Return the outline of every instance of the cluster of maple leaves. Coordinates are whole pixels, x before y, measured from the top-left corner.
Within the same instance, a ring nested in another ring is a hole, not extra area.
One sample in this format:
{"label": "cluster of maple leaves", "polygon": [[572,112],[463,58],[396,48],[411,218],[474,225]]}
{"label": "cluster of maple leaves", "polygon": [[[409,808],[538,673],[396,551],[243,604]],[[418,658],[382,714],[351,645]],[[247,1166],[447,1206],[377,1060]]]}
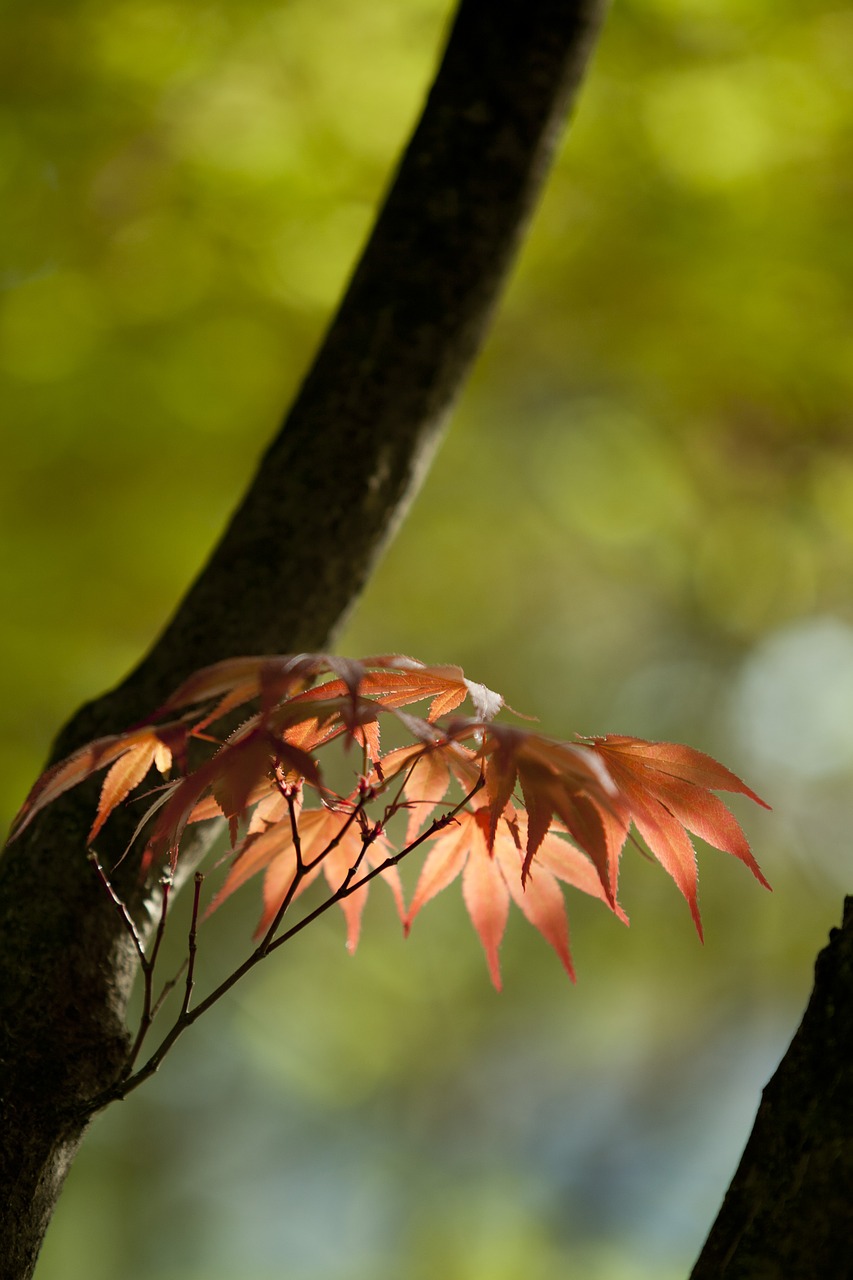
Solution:
{"label": "cluster of maple leaves", "polygon": [[[263,910],[255,936],[270,940],[293,902],[322,874],[346,918],[347,946],[354,951],[370,880],[380,876],[389,885],[406,933],[423,906],[458,877],[495,986],[501,987],[498,954],[512,900],[553,948],[573,978],[562,883],[600,899],[622,920],[626,919],[617,897],[620,860],[632,826],[687,899],[700,938],[696,860],[690,832],[741,860],[766,885],[740,825],[714,791],[738,792],[764,804],[739,778],[710,757],[689,747],[613,735],[567,742],[494,720],[504,700],[451,665],[431,666],[397,655],[356,660],[316,654],[230,659],[195,673],[144,723],[125,733],[96,740],[41,775],[13,824],[12,839],[60,794],[107,768],[88,843],[94,842],[112,812],[141,785],[153,766],[164,778],[136,829],[143,870],[176,866],[187,825],[216,818],[228,821],[233,852],[230,868],[209,909],[215,909],[248,880],[263,872]],[[358,754],[360,769],[351,795],[336,795],[325,783],[316,753],[341,736]],[[406,905],[396,863],[419,845],[428,850],[411,901]],[[389,716],[403,725],[412,744],[381,754],[380,723]],[[388,837],[388,822],[402,810],[409,815],[404,841],[395,849]],[[213,730],[248,705],[250,718],[220,741]],[[403,709],[426,702],[422,716]],[[467,699],[473,715],[459,714]]]}

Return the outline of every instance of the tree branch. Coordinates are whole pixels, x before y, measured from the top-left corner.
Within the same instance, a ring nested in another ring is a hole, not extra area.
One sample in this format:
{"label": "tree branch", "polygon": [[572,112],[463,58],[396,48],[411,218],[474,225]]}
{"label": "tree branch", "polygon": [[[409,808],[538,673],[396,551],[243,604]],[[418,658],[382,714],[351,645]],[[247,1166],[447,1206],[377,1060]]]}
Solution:
{"label": "tree branch", "polygon": [[[119,688],[83,708],[58,737],[54,758],[101,734],[122,729],[145,715],[195,668],[238,653],[326,648],[408,506],[478,347],[534,205],[602,16],[603,0],[462,0],[433,89],[337,316],[288,416],[217,549],[151,652]],[[84,788],[46,810],[0,860],[0,1259],[0,1277],[30,1277],[44,1231],[82,1132],[80,1105],[116,1081],[127,1058],[126,1004],[139,961],[132,939],[87,864],[85,853],[92,793]],[[99,852],[112,883],[130,905],[141,937],[158,925],[161,897],[156,878],[138,893],[128,864],[115,866],[130,831],[117,823]]]}
{"label": "tree branch", "polygon": [[850,1232],[851,1194],[853,1187],[853,898],[846,899],[842,928],[831,931],[829,944],[816,960],[814,989],[800,1027],[773,1078],[765,1088],[753,1130],[719,1214],[691,1275],[691,1280],[809,1280],[823,1276],[842,1280],[853,1275]]}

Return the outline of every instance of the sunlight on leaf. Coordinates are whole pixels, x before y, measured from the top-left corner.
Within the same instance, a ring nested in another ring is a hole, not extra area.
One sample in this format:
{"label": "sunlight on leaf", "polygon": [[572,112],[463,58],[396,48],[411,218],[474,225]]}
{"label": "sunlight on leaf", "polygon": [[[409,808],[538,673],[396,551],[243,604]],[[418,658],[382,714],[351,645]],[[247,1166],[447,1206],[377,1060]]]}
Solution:
{"label": "sunlight on leaf", "polygon": [[[566,971],[574,978],[561,884],[602,900],[623,922],[627,918],[617,899],[620,864],[632,826],[684,895],[701,938],[694,835],[739,859],[768,888],[740,825],[714,792],[736,792],[764,805],[749,787],[717,761],[689,747],[614,735],[567,742],[492,719],[505,704],[501,696],[465,676],[457,665],[426,665],[410,657],[387,655],[356,660],[324,653],[232,658],[189,676],[142,728],[97,740],[46,772],[35,784],[13,827],[13,839],[51,802],[102,769],[107,769],[89,841],[99,835],[110,816],[142,783],[152,766],[177,775],[161,789],[136,829],[146,831],[140,862],[142,873],[177,865],[188,825],[219,818],[227,820],[233,852],[231,867],[205,914],[215,911],[246,883],[262,873],[263,908],[255,936],[262,949],[270,945],[286,914],[291,932],[313,917],[291,923],[290,908],[322,874],[329,896],[317,911],[337,903],[345,916],[349,951],[356,949],[369,882],[378,875],[389,885],[406,934],[422,907],[459,876],[468,914],[484,949],[493,984],[500,987],[499,951],[512,902],[557,953]],[[317,753],[335,741],[357,750],[354,788],[348,796],[336,796],[322,779]],[[423,844],[427,851],[412,900],[406,908],[396,862]],[[410,735],[413,744],[380,754],[381,718],[390,716]],[[404,840],[395,850],[385,828],[398,813],[408,814]],[[476,716],[453,716],[467,698]],[[178,711],[182,719],[155,724],[162,715]],[[306,787],[317,797],[313,806],[302,804]],[[425,702],[426,717],[406,709]],[[233,729],[236,713],[249,717]],[[198,763],[187,764],[189,744]]]}

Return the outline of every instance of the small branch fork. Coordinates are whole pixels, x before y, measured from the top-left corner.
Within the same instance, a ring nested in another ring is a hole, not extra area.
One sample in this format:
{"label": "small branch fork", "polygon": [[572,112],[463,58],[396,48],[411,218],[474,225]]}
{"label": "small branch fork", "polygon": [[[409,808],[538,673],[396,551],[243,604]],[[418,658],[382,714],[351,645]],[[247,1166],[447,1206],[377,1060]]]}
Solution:
{"label": "small branch fork", "polygon": [[[365,855],[400,802],[398,796],[388,807],[381,822],[371,823],[364,808],[377,793],[366,787],[337,835],[315,858],[305,862],[298,831],[295,787],[284,784],[280,788],[287,802],[296,859],[296,873],[264,937],[242,963],[198,1004],[192,1005],[198,947],[197,939],[204,874],[196,871],[186,957],[177,974],[165,984],[159,996],[154,1000],[154,972],[164,935],[172,881],[168,873],[162,879],[161,910],[150,953],[146,954],[142,938],[127,908],[116,893],[94,850],[89,852],[89,860],[137,950],[143,977],[143,1005],[138,1030],[123,1072],[115,1084],[89,1101],[84,1114],[91,1117],[110,1102],[122,1099],[151,1077],[180,1036],[252,969],[330,909],[403,860],[418,847],[453,822],[485,784],[482,774],[464,797],[449,810],[433,820],[417,838],[360,875]],[[277,933],[303,879],[327,856],[356,822],[361,826],[362,847],[339,888],[282,934]],[[137,1070],[133,1070],[144,1041],[167,996],[179,982],[184,974],[184,991],[179,1014],[155,1051]]]}

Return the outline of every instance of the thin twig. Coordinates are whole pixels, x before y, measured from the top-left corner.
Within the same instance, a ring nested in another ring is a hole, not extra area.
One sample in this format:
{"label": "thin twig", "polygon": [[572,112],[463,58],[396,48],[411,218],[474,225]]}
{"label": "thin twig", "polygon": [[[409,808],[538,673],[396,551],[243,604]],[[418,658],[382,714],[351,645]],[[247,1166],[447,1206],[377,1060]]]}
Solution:
{"label": "thin twig", "polygon": [[105,889],[126,930],[131,938],[143,966],[147,963],[143,943],[135,924],[126,906],[115,892],[94,850],[90,849],[88,853],[88,860],[95,870],[102,885]]}
{"label": "thin twig", "polygon": [[141,966],[143,974],[143,1007],[136,1036],[125,1066],[125,1074],[129,1075],[138,1056],[145,1038],[156,1014],[156,1007],[152,1008],[154,970],[164,934],[172,881],[170,875],[166,874],[161,879],[162,894],[160,915],[150,957],[141,956]]}
{"label": "thin twig", "polygon": [[[295,936],[332,907],[399,862],[416,848],[452,822],[482,788],[485,780],[481,773],[472,789],[448,812],[435,819],[420,836],[355,881],[351,880],[371,840],[366,840],[360,855],[341,887],[278,938],[272,938],[293,898],[298,877],[294,879],[270,928],[262,941],[246,959],[193,1009],[188,1008],[192,987],[192,970],[195,954],[195,932],[202,875],[197,873],[190,938],[186,993],[182,1008],[173,1026],[147,1062],[137,1071],[94,1099],[90,1105],[89,1112],[94,1113],[110,1102],[125,1097],[156,1072],[166,1055],[183,1032],[224,996],[245,975],[272,952]],[[352,823],[364,802],[359,802],[335,839],[331,842],[322,856],[338,843],[342,833]],[[306,865],[306,871],[316,864],[319,858]]]}
{"label": "thin twig", "polygon": [[204,880],[204,874],[197,870],[194,877],[194,892],[191,919],[188,936],[188,959],[186,971],[185,992],[179,1017],[180,1020],[187,1016],[194,986],[194,972],[197,949],[197,930],[201,890]]}
{"label": "thin twig", "polygon": [[343,838],[358,818],[364,807],[364,802],[362,798],[354,807],[340,829],[319,854],[303,866],[306,872],[310,871],[324,859],[330,851],[338,846]]}
{"label": "thin twig", "polygon": [[284,915],[294,898],[307,869],[303,859],[301,843],[298,828],[295,793],[292,787],[280,788],[287,802],[296,861],[296,870],[294,876],[274,917],[263,938],[252,954],[264,955],[279,926]]}
{"label": "thin twig", "polygon": [[330,907],[350,895],[399,862],[421,844],[453,821],[457,815],[481,789],[485,781],[482,773],[473,788],[447,813],[435,819],[422,834],[395,854],[390,855],[380,864],[373,868],[355,883],[337,891],[310,913],[270,944],[267,954],[271,952],[300,932],[310,923],[324,913]]}
{"label": "thin twig", "polygon": [[187,968],[188,960],[185,956],[175,975],[165,982],[158,998],[154,1003],[152,1010],[152,1021],[154,1020],[168,997],[177,985]]}
{"label": "thin twig", "polygon": [[287,803],[297,869],[297,876],[301,877],[306,872],[302,856],[301,838],[299,834],[296,807],[296,799],[294,787],[287,787],[284,794]]}
{"label": "thin twig", "polygon": [[170,872],[166,872],[161,878],[162,897],[160,917],[150,957],[150,966],[153,972],[164,934],[169,901],[173,882]]}

